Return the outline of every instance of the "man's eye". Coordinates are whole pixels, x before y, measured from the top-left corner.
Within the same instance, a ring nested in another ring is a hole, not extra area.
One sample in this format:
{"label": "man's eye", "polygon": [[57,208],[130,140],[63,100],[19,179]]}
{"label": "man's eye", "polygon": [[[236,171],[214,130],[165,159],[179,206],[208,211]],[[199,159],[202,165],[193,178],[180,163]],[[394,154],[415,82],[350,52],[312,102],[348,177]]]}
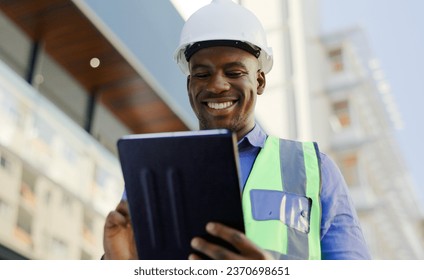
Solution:
{"label": "man's eye", "polygon": [[193,74],[193,77],[198,78],[205,78],[209,76],[209,74],[205,72],[206,73],[197,73]]}
{"label": "man's eye", "polygon": [[227,76],[232,78],[239,77],[243,75],[243,72],[239,71],[229,71],[231,72],[227,72],[226,76],[227,74]]}

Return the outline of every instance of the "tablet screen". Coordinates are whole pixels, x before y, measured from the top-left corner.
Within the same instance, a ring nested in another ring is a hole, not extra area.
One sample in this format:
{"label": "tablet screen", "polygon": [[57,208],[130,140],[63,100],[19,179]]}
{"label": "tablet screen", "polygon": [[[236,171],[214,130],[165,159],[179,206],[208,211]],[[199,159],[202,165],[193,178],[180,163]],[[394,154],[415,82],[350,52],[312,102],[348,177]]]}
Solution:
{"label": "tablet screen", "polygon": [[186,259],[193,250],[190,246],[190,241],[195,235],[217,242],[222,245],[226,244],[206,234],[205,227],[208,222],[213,221],[220,222],[239,230],[244,231],[239,180],[237,147],[235,135],[226,130],[204,130],[200,131],[133,135],[121,138],[118,142],[118,148],[125,184],[126,191],[139,259]]}

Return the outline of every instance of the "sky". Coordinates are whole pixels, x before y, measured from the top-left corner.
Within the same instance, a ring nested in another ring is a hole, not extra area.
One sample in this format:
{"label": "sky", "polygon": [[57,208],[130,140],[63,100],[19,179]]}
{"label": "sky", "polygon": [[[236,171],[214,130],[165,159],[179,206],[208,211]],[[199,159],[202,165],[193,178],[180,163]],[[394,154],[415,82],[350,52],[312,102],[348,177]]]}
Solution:
{"label": "sky", "polygon": [[[424,1],[420,0],[319,0],[320,4],[321,30],[324,34],[359,26],[365,31],[372,53],[379,61],[397,105],[403,124],[403,128],[394,132],[408,169],[422,201],[424,201],[424,148],[420,146],[424,137],[423,123],[424,119],[424,75]],[[210,0],[170,0],[174,3],[180,4],[185,14],[189,15],[202,6],[210,2]]]}

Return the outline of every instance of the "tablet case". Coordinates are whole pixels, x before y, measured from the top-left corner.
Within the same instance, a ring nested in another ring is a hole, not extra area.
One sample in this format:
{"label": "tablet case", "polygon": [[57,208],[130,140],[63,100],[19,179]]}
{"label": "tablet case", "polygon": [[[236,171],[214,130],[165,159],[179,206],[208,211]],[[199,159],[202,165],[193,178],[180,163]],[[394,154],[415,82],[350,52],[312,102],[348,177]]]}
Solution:
{"label": "tablet case", "polygon": [[131,135],[121,138],[118,142],[118,150],[125,182],[125,186],[139,259],[186,259],[193,250],[190,246],[191,239],[195,236],[199,236],[234,250],[230,245],[207,234],[205,228],[207,222],[212,221],[220,222],[239,230],[244,231],[238,170],[238,157],[235,135],[226,130],[205,130],[201,131]]}

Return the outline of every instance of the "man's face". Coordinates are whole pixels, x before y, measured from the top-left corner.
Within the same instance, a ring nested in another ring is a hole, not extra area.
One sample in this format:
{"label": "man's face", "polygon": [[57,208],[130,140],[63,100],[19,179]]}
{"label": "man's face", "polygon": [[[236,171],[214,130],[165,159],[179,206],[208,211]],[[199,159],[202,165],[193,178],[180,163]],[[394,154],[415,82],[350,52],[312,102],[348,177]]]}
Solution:
{"label": "man's face", "polygon": [[254,115],[254,111],[257,95],[262,94],[265,86],[265,74],[258,68],[258,60],[251,54],[238,48],[228,47],[211,47],[200,50],[193,55],[189,62],[189,67],[190,73],[187,86],[191,107],[199,119],[200,129],[204,129],[225,128],[237,133],[238,140],[246,134],[254,127],[255,122]]}

